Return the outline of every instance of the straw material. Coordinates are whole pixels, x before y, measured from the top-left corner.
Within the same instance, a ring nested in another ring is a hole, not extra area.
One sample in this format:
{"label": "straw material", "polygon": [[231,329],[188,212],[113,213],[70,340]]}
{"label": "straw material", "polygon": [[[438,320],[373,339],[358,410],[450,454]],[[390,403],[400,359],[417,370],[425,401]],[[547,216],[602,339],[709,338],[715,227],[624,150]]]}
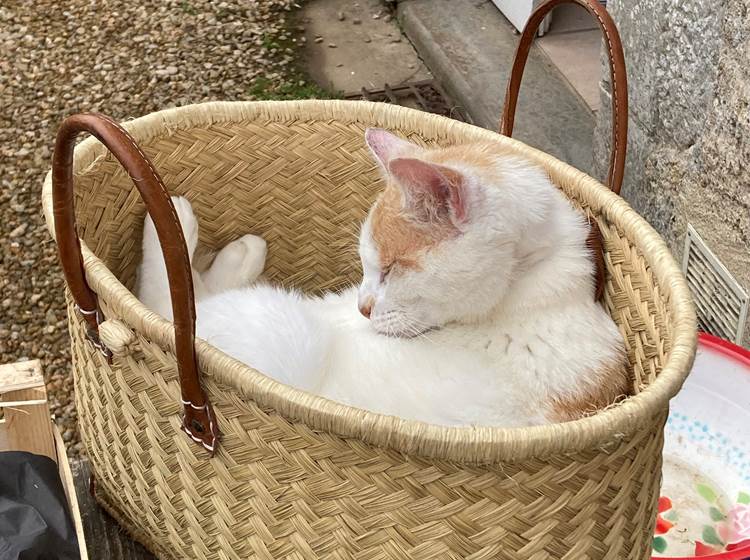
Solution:
{"label": "straw material", "polygon": [[[634,396],[591,417],[563,424],[519,429],[485,428],[442,428],[354,409],[284,386],[198,340],[198,359],[223,437],[217,455],[211,459],[180,431],[180,405],[171,325],[142,306],[130,293],[139,259],[144,208],[128,178],[98,142],[89,138],[76,148],[76,206],[88,280],[99,296],[106,318],[117,321],[108,333],[119,349],[111,366],[85,340],[83,324],[71,309],[70,328],[80,427],[98,481],[97,494],[102,504],[145,545],[163,559],[332,558],[648,559],[661,469],[662,430],[669,402],[690,370],[695,350],[695,318],[686,285],[661,238],[621,200],[589,177],[543,153],[488,131],[432,115],[384,104],[336,101],[211,103],[160,112],[126,123],[173,192],[189,197],[201,222],[202,242],[215,249],[247,232],[269,240],[268,279],[314,292],[341,288],[357,280],[356,228],[382,185],[362,139],[365,126],[389,128],[418,142],[444,145],[487,139],[539,162],[569,197],[599,223],[604,238],[607,273],[605,304],[625,337],[632,370]],[[50,177],[43,194],[47,222],[52,230]]]}

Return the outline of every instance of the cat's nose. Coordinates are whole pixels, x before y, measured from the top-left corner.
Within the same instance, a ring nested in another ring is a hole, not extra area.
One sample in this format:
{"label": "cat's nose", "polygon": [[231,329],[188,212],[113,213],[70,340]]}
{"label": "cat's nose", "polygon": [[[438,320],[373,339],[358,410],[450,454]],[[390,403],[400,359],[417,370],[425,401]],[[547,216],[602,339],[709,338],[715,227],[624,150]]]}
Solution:
{"label": "cat's nose", "polygon": [[372,296],[368,296],[364,298],[360,298],[358,305],[360,313],[366,318],[369,319],[371,314],[374,302],[374,298]]}

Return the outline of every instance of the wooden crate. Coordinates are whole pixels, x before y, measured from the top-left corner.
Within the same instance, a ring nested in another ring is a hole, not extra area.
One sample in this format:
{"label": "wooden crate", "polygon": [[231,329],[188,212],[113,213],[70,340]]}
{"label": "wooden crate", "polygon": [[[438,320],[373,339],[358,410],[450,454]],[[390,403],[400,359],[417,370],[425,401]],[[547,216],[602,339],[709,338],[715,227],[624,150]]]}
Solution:
{"label": "wooden crate", "polygon": [[61,434],[51,419],[40,361],[35,360],[10,364],[0,365],[0,403],[4,416],[0,423],[0,451],[25,451],[50,457],[57,463],[64,490],[68,501],[78,540],[81,559],[88,560],[88,556],[74,483]]}

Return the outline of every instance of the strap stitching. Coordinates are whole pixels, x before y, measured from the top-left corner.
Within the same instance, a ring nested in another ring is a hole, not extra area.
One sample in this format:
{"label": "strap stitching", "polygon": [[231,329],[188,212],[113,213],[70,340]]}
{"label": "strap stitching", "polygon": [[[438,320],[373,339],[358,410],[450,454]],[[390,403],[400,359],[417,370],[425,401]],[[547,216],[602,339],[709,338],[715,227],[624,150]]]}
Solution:
{"label": "strap stitching", "polygon": [[[106,115],[99,114],[98,116],[118,129],[128,140],[133,147],[140,155],[146,163],[150,170],[154,179],[161,187],[160,194],[166,197],[167,205],[169,208],[174,222],[180,231],[183,231],[173,206],[169,201],[169,194],[160,176],[156,171],[148,158],[126,129]],[[182,257],[185,261],[185,265],[189,271],[190,267],[189,259],[184,251]],[[192,282],[188,286],[191,297],[193,294]]]}
{"label": "strap stitching", "polygon": [[78,303],[74,304],[74,308],[81,314],[86,316],[90,316],[94,315],[96,316],[97,324],[99,324],[100,323],[99,318],[99,313],[98,309],[90,310],[83,309]]}
{"label": "strap stitching", "polygon": [[[619,114],[618,99],[616,93],[620,90],[617,82],[614,61],[614,50],[612,40],[608,29],[603,19],[588,0],[562,0],[562,2],[556,3],[548,12],[560,3],[572,2],[587,7],[589,11],[599,22],[601,30],[606,42],[609,55],[609,62],[613,91],[613,105],[615,114],[613,120],[613,138],[614,136],[611,166],[610,183],[614,180],[618,160],[619,142],[619,129],[617,115]],[[506,128],[507,122],[505,111],[507,104],[507,93],[506,95],[506,104],[504,104],[500,127],[501,131]],[[533,42],[538,27],[532,33],[531,42]],[[516,101],[520,88],[520,80],[519,82],[519,88],[516,89]],[[522,73],[525,68],[527,59],[523,65]],[[516,107],[512,112],[514,117]],[[518,59],[514,59],[514,67],[517,60]],[[613,184],[609,184],[611,189]],[[509,92],[510,90],[510,80],[509,83]]]}
{"label": "strap stitching", "polygon": [[188,405],[192,408],[196,410],[203,410],[207,409],[207,403],[201,406],[199,406],[195,405],[192,401],[186,400],[185,400],[181,398],[181,403],[186,406]]}
{"label": "strap stitching", "polygon": [[110,357],[111,350],[103,343],[99,340],[98,327],[102,324],[101,315],[98,308],[91,310],[83,309],[79,304],[75,303],[74,308],[78,313],[84,316],[95,316],[97,327],[96,332],[97,340],[87,334],[86,338],[101,354],[107,358]]}
{"label": "strap stitching", "polygon": [[[174,223],[180,232],[182,229],[181,225],[174,208],[170,201],[168,192],[160,176],[156,171],[148,158],[127,130],[118,123],[106,115],[101,114],[97,114],[97,116],[112,125],[125,136],[130,143],[146,163],[151,172],[153,178],[161,188],[159,191],[162,196],[167,198],[165,199]],[[182,254],[185,266],[189,272],[191,267],[187,254],[184,250]],[[194,300],[194,295],[192,281],[188,283],[189,297]],[[190,402],[189,404],[195,408],[198,408]],[[182,404],[187,404],[184,400]]]}
{"label": "strap stitching", "polygon": [[[614,181],[616,171],[619,145],[618,142],[618,121],[617,116],[619,113],[617,96],[616,94],[619,89],[617,83],[614,62],[614,52],[612,42],[609,31],[603,19],[588,0],[578,0],[588,6],[593,14],[599,22],[606,40],[609,57],[612,80],[613,92],[613,103],[615,116],[613,119],[613,128],[614,144],[612,160],[612,173],[609,181]],[[610,188],[614,187],[610,183]]]}
{"label": "strap stitching", "polygon": [[195,436],[191,429],[187,426],[184,420],[182,426],[183,431],[187,434],[196,442],[201,444],[205,448],[212,453],[214,452],[217,439],[215,432],[214,424],[210,408],[206,404],[205,409],[209,422],[209,432],[211,436],[211,443],[209,444],[205,442],[202,438]]}

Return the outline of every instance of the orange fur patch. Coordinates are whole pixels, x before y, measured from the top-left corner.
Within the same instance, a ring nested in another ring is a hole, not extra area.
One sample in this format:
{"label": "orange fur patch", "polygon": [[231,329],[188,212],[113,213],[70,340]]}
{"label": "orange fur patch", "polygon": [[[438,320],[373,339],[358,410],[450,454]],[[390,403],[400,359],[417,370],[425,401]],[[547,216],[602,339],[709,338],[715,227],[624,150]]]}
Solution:
{"label": "orange fur patch", "polygon": [[[398,185],[389,182],[373,209],[372,216],[372,235],[379,252],[381,269],[385,269],[395,264],[405,268],[419,269],[422,254],[442,241],[457,233],[454,227],[448,225],[442,226],[434,224],[424,225],[413,222],[402,212],[402,192]],[[471,167],[478,175],[489,174],[494,175],[499,156],[511,154],[510,150],[498,144],[488,143],[471,144],[428,150],[419,153],[418,157],[423,161],[448,166],[452,163],[460,163]],[[460,181],[460,177],[446,173],[448,180]]]}
{"label": "orange fur patch", "polygon": [[385,270],[395,264],[405,268],[420,269],[421,256],[425,251],[434,246],[447,237],[447,228],[443,228],[433,225],[421,225],[410,220],[402,212],[402,193],[398,186],[389,184],[384,191],[373,209],[372,214],[371,228],[373,240],[379,251],[381,269]]}
{"label": "orange fur patch", "polygon": [[553,397],[548,404],[551,409],[550,420],[556,422],[562,422],[574,420],[588,416],[613,404],[620,398],[631,393],[631,383],[625,356],[601,368],[593,378],[589,385],[581,388],[577,395],[570,397]]}

